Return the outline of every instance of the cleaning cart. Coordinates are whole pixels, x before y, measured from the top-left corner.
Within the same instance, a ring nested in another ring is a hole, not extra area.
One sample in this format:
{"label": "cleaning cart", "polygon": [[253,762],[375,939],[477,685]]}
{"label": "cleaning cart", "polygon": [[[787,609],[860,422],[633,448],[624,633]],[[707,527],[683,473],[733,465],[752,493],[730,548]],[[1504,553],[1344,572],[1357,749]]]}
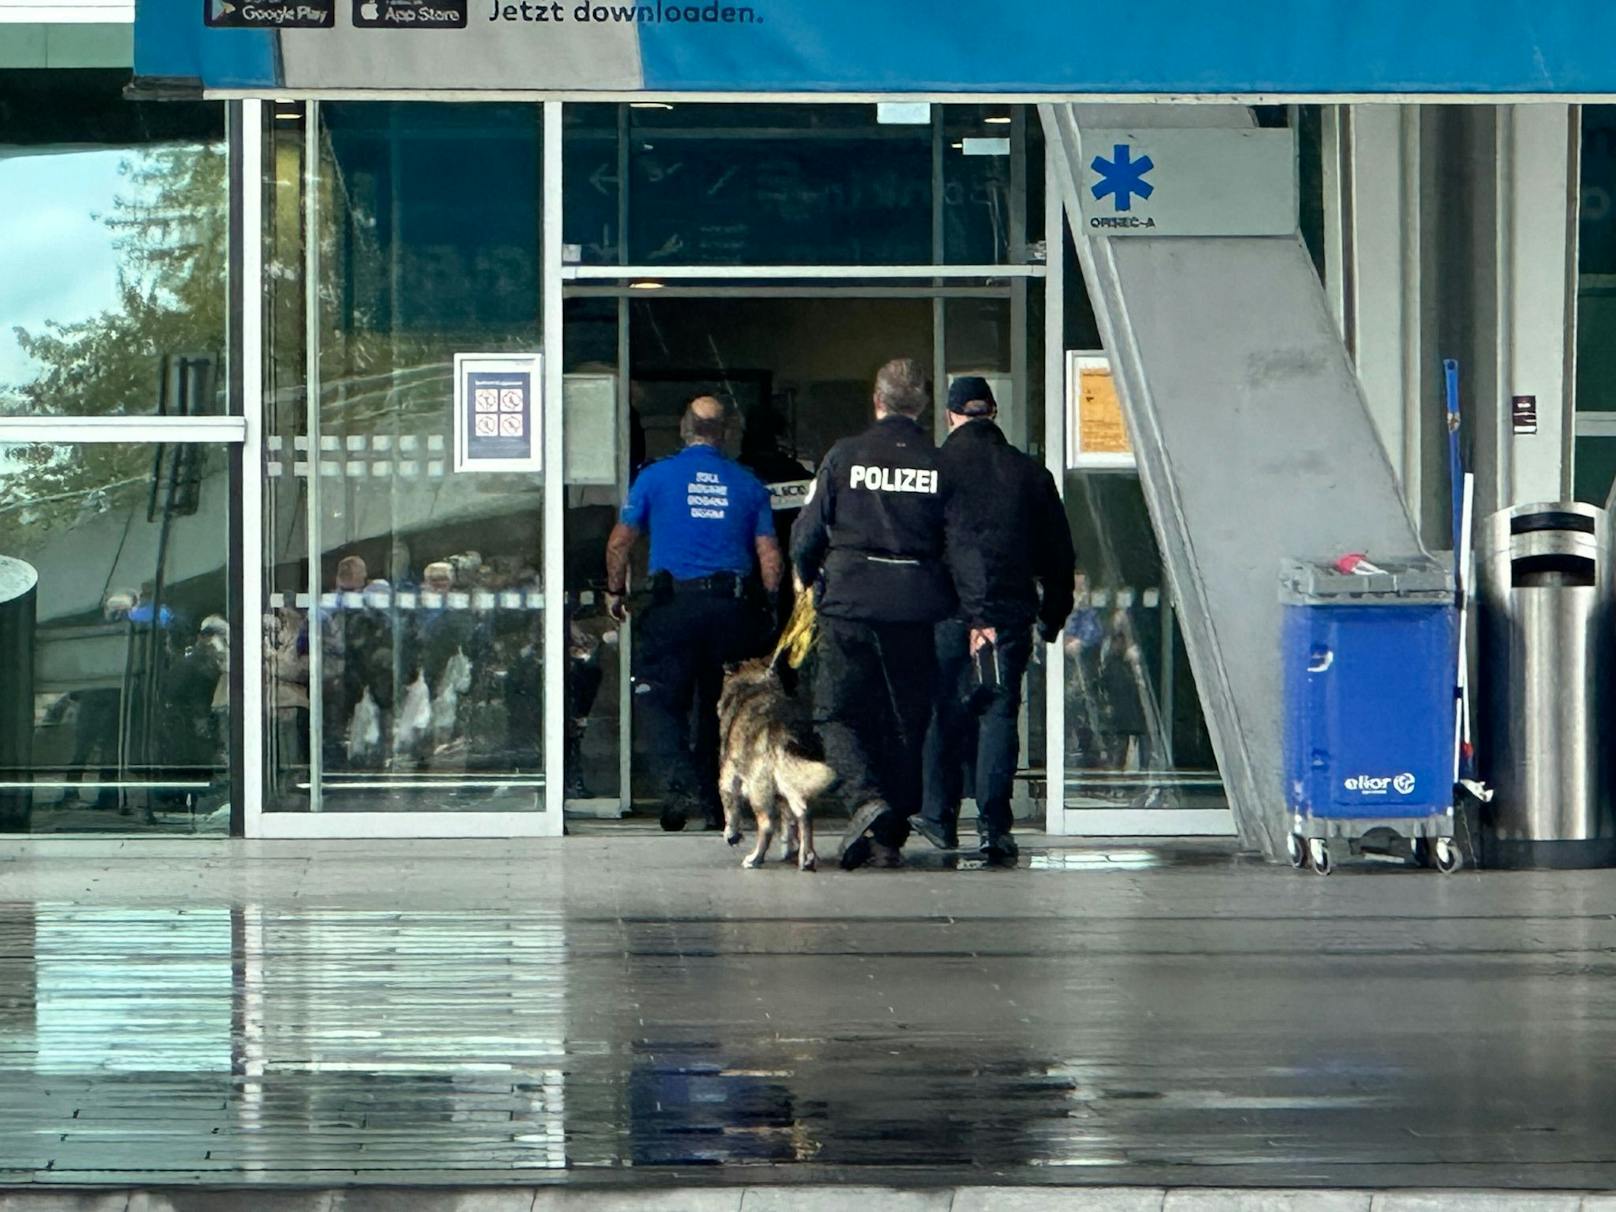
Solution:
{"label": "cleaning cart", "polygon": [[1345,572],[1338,561],[1290,560],[1282,568],[1286,794],[1293,823],[1288,848],[1293,866],[1328,875],[1334,864],[1333,841],[1344,850],[1373,831],[1388,831],[1409,841],[1417,855],[1424,851],[1442,872],[1457,870],[1463,859],[1454,839],[1454,742],[1458,623],[1454,574],[1429,557],[1396,561],[1380,559]]}

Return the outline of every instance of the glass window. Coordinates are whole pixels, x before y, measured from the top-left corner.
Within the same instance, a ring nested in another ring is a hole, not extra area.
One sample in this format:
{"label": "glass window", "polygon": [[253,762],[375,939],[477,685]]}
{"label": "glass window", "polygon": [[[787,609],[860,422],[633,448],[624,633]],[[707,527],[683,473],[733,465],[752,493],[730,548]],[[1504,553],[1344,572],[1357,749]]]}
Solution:
{"label": "glass window", "polygon": [[876,371],[891,357],[913,356],[930,366],[934,344],[933,307],[927,298],[864,299],[723,297],[634,300],[630,308],[631,368],[636,408],[643,426],[646,459],[656,459],[679,450],[678,421],[685,404],[696,393],[714,393],[730,403],[744,423],[731,448],[739,455],[746,427],[757,437],[767,434],[777,450],[814,468],[834,442],[871,425],[871,387]]}
{"label": "glass window", "polygon": [[1066,486],[1067,511],[1078,556],[1076,606],[1065,628],[1062,644],[1065,691],[1067,807],[1219,808],[1226,805],[1200,702],[1165,583],[1161,561],[1137,476],[1126,472],[1068,472]]}
{"label": "glass window", "polygon": [[228,527],[230,492],[229,457],[224,449],[190,445],[0,445],[0,553],[28,563],[38,574],[32,642],[32,701],[7,703],[0,681],[0,715],[18,709],[33,713],[28,752],[18,768],[0,769],[0,829],[15,832],[151,832],[227,834],[230,816],[227,754],[230,736]]}
{"label": "glass window", "polygon": [[[1063,631],[1060,668],[1065,697],[1065,805],[1069,808],[1222,808],[1226,802],[1194,677],[1185,649],[1138,473],[1122,470],[1068,470],[1063,491],[1076,552],[1075,607]],[[1100,351],[1103,343],[1069,231],[1063,238],[1065,344],[1069,351]]]}
{"label": "glass window", "polygon": [[[542,806],[541,713],[541,476],[455,472],[453,458],[453,361],[455,353],[538,352],[540,343],[541,111],[538,105],[331,103],[319,108],[312,250],[305,246],[307,114],[293,106],[274,106],[269,387],[266,405],[266,507],[268,582],[268,810],[348,811],[534,810]],[[317,321],[310,335],[305,291],[311,251]],[[312,338],[316,382],[307,382]]]}
{"label": "glass window", "polygon": [[1577,350],[1575,404],[1579,432],[1574,449],[1575,498],[1603,506],[1616,472],[1616,439],[1584,432],[1595,424],[1603,424],[1602,435],[1614,432],[1610,424],[1616,420],[1616,105],[1582,107],[1581,194],[1579,217],[1579,266],[1576,323]]}
{"label": "glass window", "polygon": [[[125,101],[121,95],[126,72],[0,70],[0,191],[8,216],[0,243],[0,415],[200,415],[226,412],[226,376],[221,372],[226,330],[228,203],[223,104]],[[177,379],[164,373],[164,367],[184,358],[197,372]]]}
{"label": "glass window", "polygon": [[689,265],[842,264],[860,265],[1001,264],[1025,260],[1011,212],[1028,201],[1016,165],[1025,163],[1024,136],[1010,123],[1011,106],[934,106],[920,123],[879,123],[874,104],[757,105],[642,102],[570,105],[565,108],[566,244],[579,264]]}
{"label": "glass window", "polygon": [[1000,264],[1025,261],[1025,255],[1011,248],[1014,241],[1025,238],[1025,229],[1020,219],[1012,223],[1014,179],[1013,150],[1022,137],[1019,125],[1012,120],[1013,106],[960,106],[943,108],[943,206],[943,262],[953,264]]}

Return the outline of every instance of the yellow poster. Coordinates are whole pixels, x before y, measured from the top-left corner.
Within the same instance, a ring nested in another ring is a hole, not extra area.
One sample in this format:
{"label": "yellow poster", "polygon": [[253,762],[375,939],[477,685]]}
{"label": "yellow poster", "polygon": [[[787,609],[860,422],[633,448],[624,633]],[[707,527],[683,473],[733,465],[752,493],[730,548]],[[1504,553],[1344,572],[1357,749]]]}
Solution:
{"label": "yellow poster", "polygon": [[1132,466],[1132,453],[1125,416],[1108,362],[1103,355],[1081,355],[1069,354],[1068,379],[1072,414],[1070,435],[1069,464],[1074,467]]}
{"label": "yellow poster", "polygon": [[1083,370],[1080,375],[1080,448],[1084,453],[1131,454],[1123,413],[1109,368]]}

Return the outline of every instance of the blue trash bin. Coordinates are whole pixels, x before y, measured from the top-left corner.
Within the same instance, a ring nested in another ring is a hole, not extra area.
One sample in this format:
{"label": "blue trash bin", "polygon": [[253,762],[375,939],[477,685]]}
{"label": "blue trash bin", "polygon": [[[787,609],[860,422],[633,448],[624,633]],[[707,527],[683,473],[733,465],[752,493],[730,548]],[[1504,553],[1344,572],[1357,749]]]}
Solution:
{"label": "blue trash bin", "polygon": [[1457,670],[1457,612],[1452,572],[1425,557],[1403,561],[1376,560],[1386,572],[1368,575],[1339,573],[1330,562],[1287,560],[1282,573],[1286,797],[1293,819],[1290,849],[1292,864],[1326,873],[1332,868],[1329,839],[1358,840],[1371,830],[1389,830],[1413,842],[1429,839],[1437,866],[1446,871],[1457,867],[1460,854],[1452,839]]}

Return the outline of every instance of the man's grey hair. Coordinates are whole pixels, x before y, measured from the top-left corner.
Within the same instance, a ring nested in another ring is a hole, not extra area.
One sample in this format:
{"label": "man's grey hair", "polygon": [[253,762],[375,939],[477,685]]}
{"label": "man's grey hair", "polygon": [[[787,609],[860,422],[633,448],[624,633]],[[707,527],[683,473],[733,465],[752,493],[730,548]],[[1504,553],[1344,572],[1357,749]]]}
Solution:
{"label": "man's grey hair", "polygon": [[875,396],[889,412],[913,418],[919,416],[930,402],[929,381],[923,364],[917,359],[904,357],[891,360],[878,371],[875,382]]}
{"label": "man's grey hair", "polygon": [[728,416],[728,410],[723,401],[708,394],[703,394],[692,398],[688,403],[680,421],[680,434],[683,444],[688,445],[697,441],[720,445],[725,441]]}

